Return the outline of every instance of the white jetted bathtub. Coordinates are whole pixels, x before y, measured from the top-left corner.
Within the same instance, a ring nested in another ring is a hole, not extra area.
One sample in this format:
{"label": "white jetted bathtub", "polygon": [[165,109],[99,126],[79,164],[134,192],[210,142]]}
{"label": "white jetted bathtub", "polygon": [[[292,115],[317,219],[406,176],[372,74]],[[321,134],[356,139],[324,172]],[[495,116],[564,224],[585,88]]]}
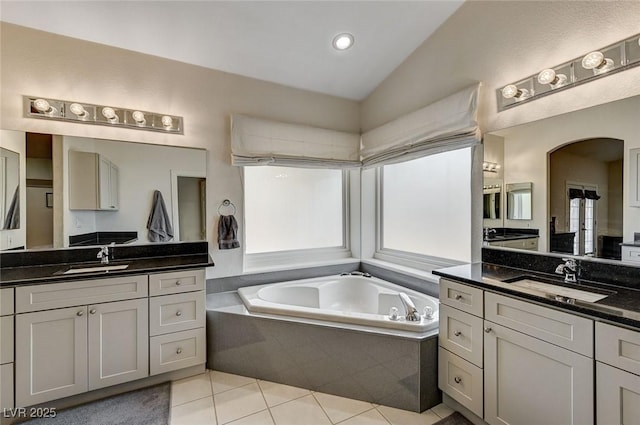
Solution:
{"label": "white jetted bathtub", "polygon": [[[429,331],[438,327],[438,300],[434,297],[411,290],[374,277],[347,275],[343,276],[331,276],[240,288],[238,292],[246,307],[249,311],[324,320],[335,322],[356,324],[419,332]],[[420,321],[408,321],[400,293],[406,294],[414,305],[420,317]],[[390,316],[393,307],[397,309],[397,319]]]}

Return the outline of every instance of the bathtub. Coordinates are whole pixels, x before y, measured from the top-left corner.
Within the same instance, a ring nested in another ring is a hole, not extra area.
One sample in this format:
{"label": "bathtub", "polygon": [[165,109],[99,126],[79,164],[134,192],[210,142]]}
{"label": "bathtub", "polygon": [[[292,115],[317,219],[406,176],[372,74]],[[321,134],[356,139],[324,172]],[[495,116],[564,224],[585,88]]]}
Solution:
{"label": "bathtub", "polygon": [[[239,288],[238,293],[248,311],[253,312],[326,320],[326,321],[395,329],[420,333],[436,329],[438,325],[438,300],[434,297],[411,290],[374,277],[347,275],[343,276],[331,276]],[[399,296],[401,292],[407,294],[421,316],[420,321],[405,321],[405,311]],[[398,309],[398,318],[394,321],[389,313],[393,306]],[[424,316],[425,307],[431,307],[431,316]]]}

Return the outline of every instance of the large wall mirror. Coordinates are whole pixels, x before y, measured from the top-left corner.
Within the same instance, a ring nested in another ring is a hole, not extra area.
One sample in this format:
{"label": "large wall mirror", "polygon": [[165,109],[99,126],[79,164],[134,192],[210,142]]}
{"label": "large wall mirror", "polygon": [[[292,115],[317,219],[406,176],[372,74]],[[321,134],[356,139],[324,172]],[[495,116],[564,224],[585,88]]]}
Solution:
{"label": "large wall mirror", "polygon": [[[640,95],[618,101],[487,134],[484,138],[484,160],[500,164],[500,177],[504,182],[506,213],[501,218],[484,216],[484,227],[516,229],[539,233],[537,251],[611,260],[621,260],[621,244],[633,243],[640,231],[640,208],[630,202],[635,182],[631,172],[632,150],[640,147],[640,124],[636,114],[640,109]],[[485,171],[485,197],[487,184],[496,174]],[[516,215],[509,203],[512,199],[521,207]],[[526,195],[517,201],[511,192]]]}
{"label": "large wall mirror", "polygon": [[1,230],[12,230],[20,228],[19,193],[19,153],[6,149],[0,148],[0,210]]}
{"label": "large wall mirror", "polygon": [[[148,228],[152,211],[160,211],[163,205],[169,219],[171,236],[160,240],[168,242],[206,240],[206,150],[200,149],[79,137],[18,132],[2,130],[3,139],[23,139],[26,170],[24,182],[11,181],[11,187],[24,187],[25,197],[26,222],[21,224],[21,235],[6,237],[0,234],[1,249],[46,249],[111,244],[132,244],[151,243]],[[158,191],[163,202],[154,202]],[[2,212],[5,216],[11,204],[4,203],[9,206]]]}

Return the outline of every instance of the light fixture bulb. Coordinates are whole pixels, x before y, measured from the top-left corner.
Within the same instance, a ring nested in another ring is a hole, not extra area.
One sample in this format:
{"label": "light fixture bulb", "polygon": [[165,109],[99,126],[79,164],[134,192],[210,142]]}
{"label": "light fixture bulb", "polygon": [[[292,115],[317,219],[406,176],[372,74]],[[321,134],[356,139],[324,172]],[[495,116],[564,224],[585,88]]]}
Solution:
{"label": "light fixture bulb", "polygon": [[78,117],[81,118],[86,118],[88,115],[88,113],[81,104],[77,103],[73,103],[69,106],[69,110]]}
{"label": "light fixture bulb", "polygon": [[172,127],[173,123],[173,120],[171,116],[165,115],[163,117],[162,115],[161,121],[163,126],[168,129]]}
{"label": "light fixture bulb", "polygon": [[132,113],[132,117],[135,122],[139,125],[142,125],[146,123],[146,120],[143,112],[139,111],[135,111]]}
{"label": "light fixture bulb", "polygon": [[506,86],[502,90],[502,94],[504,98],[509,99],[513,98],[517,101],[523,100],[529,96],[529,91],[526,89],[519,89],[515,84],[511,84]]}
{"label": "light fixture bulb", "polygon": [[562,74],[557,74],[554,70],[549,68],[550,69],[545,69],[538,74],[538,82],[544,85],[548,84],[553,88],[557,88],[562,86],[566,84],[567,80],[566,75]]}
{"label": "light fixture bulb", "polygon": [[50,114],[54,112],[54,108],[52,107],[51,106],[47,100],[39,98],[34,100],[33,103],[34,108],[38,111],[45,114]]}
{"label": "light fixture bulb", "polygon": [[103,108],[102,109],[102,114],[109,122],[113,123],[118,122],[119,119],[114,109],[110,107],[105,107]]}
{"label": "light fixture bulb", "polygon": [[332,43],[334,48],[338,50],[345,50],[349,48],[353,45],[354,41],[353,35],[346,33],[342,33],[335,36]]}
{"label": "light fixture bulb", "polygon": [[582,62],[582,67],[589,70],[593,70],[594,74],[600,74],[606,72],[610,70],[614,67],[614,63],[612,59],[605,58],[604,54],[598,51],[594,51],[589,53],[583,57]]}

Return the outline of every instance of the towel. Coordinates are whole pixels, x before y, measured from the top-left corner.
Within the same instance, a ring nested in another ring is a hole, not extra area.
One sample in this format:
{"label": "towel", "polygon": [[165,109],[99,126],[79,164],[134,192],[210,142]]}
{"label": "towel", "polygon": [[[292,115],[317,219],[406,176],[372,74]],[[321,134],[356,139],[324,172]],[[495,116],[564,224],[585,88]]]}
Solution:
{"label": "towel", "polygon": [[155,189],[153,197],[153,201],[151,210],[147,224],[149,241],[154,242],[166,242],[172,240],[174,235],[173,231],[165,205],[161,192]]}
{"label": "towel", "polygon": [[20,226],[20,219],[19,196],[19,186],[17,186],[13,196],[12,201],[6,215],[4,222],[3,229],[7,230],[12,229],[18,229]]}
{"label": "towel", "polygon": [[233,215],[221,215],[219,220],[218,227],[218,237],[219,249],[230,249],[239,248],[240,246],[237,236],[238,225],[236,220]]}

